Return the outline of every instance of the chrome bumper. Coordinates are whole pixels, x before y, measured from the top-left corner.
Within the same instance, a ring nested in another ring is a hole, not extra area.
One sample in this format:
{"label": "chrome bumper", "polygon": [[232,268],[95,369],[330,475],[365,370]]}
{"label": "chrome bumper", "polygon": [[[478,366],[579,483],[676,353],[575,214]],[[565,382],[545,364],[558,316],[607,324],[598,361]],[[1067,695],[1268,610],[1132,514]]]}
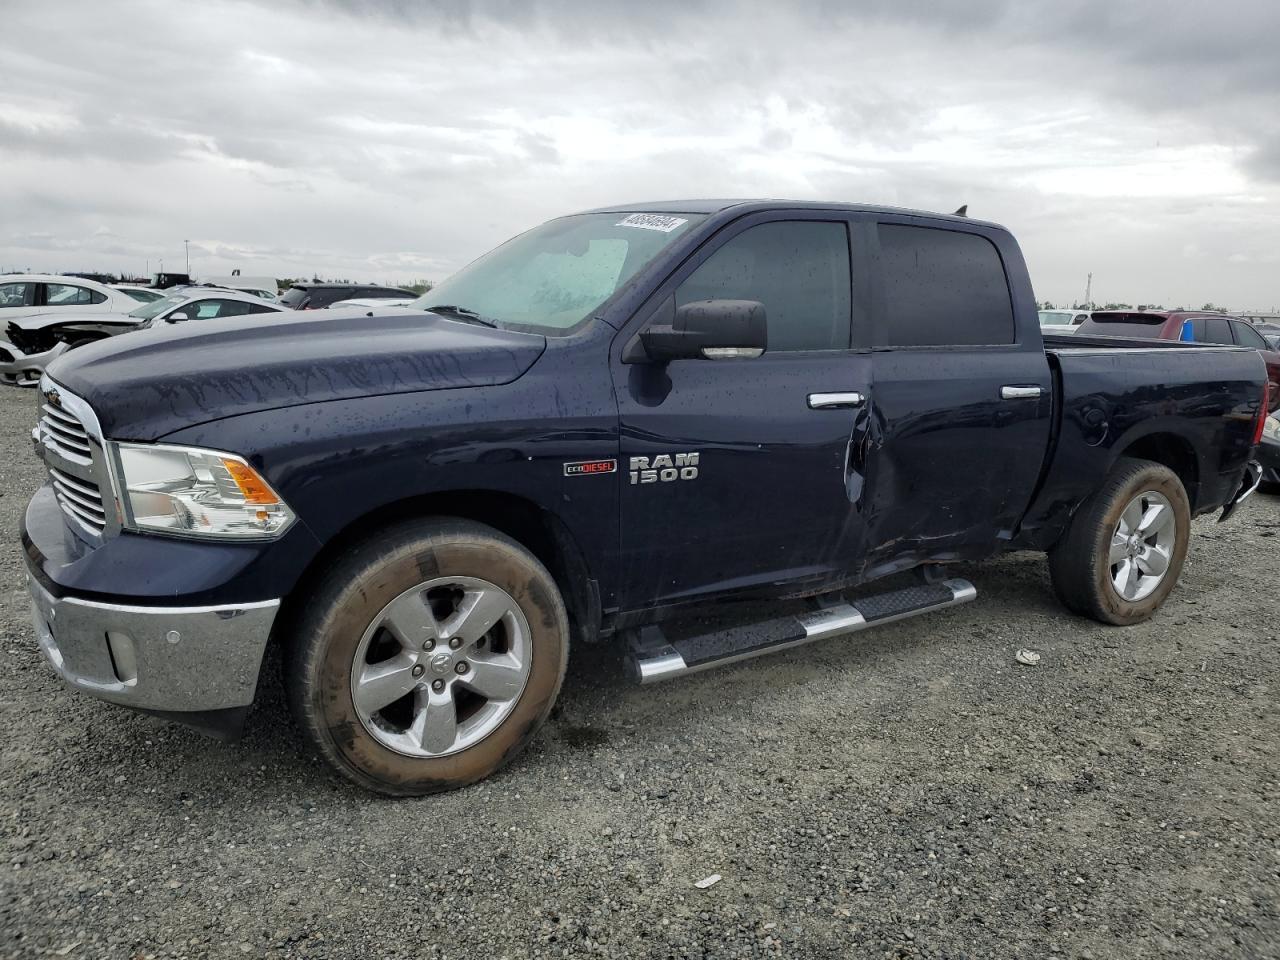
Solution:
{"label": "chrome bumper", "polygon": [[60,678],[71,687],[107,701],[151,712],[184,714],[247,708],[253,701],[264,650],[279,607],[279,599],[239,605],[204,607],[152,607],[109,604],[70,597],[55,598],[31,576],[27,578],[38,645]]}
{"label": "chrome bumper", "polygon": [[1263,478],[1263,470],[1261,464],[1256,461],[1251,461],[1246,465],[1244,477],[1238,490],[1231,500],[1224,506],[1223,511],[1219,518],[1219,522],[1223,522],[1231,516],[1239,505],[1257,490]]}
{"label": "chrome bumper", "polygon": [[[68,349],[68,344],[59,341],[52,349],[36,354],[27,355],[8,342],[0,341],[0,383],[18,386],[36,386],[49,363]],[[11,360],[4,360],[5,353],[11,356]]]}

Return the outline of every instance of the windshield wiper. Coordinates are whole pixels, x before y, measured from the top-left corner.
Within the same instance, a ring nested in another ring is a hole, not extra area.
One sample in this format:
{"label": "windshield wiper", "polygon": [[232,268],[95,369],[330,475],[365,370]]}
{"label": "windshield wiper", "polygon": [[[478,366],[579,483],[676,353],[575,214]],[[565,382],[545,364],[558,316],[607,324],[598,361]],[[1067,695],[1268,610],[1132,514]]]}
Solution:
{"label": "windshield wiper", "polygon": [[433,312],[449,318],[493,328],[499,327],[496,323],[483,317],[476,311],[456,305],[436,305],[425,308],[427,312]]}

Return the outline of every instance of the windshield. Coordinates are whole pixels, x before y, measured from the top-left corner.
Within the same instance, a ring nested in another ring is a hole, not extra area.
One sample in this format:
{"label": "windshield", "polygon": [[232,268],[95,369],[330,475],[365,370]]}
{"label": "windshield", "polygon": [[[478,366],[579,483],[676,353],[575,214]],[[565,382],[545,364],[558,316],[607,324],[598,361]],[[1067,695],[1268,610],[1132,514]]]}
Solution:
{"label": "windshield", "polygon": [[122,291],[134,300],[144,303],[150,303],[159,300],[165,294],[155,291],[146,291],[140,287],[116,287],[117,291]]}
{"label": "windshield", "polygon": [[185,302],[190,299],[190,295],[183,294],[179,295],[171,295],[140,306],[129,312],[129,316],[140,319],[148,320],[156,317],[165,311]]}
{"label": "windshield", "polygon": [[448,305],[450,317],[465,314],[500,325],[529,326],[550,334],[563,333],[578,325],[666,246],[705,217],[691,214],[610,213],[577,215],[553,220],[518,236],[481,257],[409,305],[424,310]]}
{"label": "windshield", "polygon": [[1041,326],[1052,325],[1071,325],[1073,321],[1074,313],[1066,311],[1055,311],[1043,310],[1039,312],[1039,321]]}

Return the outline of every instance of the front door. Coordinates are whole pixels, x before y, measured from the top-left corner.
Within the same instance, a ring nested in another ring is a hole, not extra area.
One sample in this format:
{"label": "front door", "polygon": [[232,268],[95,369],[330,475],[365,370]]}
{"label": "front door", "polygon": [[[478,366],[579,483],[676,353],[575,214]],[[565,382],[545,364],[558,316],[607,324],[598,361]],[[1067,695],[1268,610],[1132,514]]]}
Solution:
{"label": "front door", "polygon": [[[856,348],[854,317],[864,315],[864,291],[851,281],[851,223],[844,214],[759,214],[733,223],[714,237],[658,290],[614,344],[613,367],[620,414],[622,608],[633,610],[747,588],[776,585],[780,592],[835,580],[854,564],[861,548],[862,523],[854,506],[862,491],[862,478],[849,470],[866,411],[860,406],[869,389],[869,354]],[[755,359],[681,360],[663,364],[621,362],[622,347],[650,322],[650,314],[674,297],[676,305],[707,299],[755,300],[765,305],[768,351]]]}

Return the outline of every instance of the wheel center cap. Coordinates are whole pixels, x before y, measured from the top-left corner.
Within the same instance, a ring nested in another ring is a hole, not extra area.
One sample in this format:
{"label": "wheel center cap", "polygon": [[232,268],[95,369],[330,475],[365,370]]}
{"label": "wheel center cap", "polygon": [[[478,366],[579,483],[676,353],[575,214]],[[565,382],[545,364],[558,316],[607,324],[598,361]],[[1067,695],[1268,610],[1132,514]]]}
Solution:
{"label": "wheel center cap", "polygon": [[432,673],[443,676],[448,674],[451,667],[452,657],[446,653],[437,653],[430,658],[429,665]]}

